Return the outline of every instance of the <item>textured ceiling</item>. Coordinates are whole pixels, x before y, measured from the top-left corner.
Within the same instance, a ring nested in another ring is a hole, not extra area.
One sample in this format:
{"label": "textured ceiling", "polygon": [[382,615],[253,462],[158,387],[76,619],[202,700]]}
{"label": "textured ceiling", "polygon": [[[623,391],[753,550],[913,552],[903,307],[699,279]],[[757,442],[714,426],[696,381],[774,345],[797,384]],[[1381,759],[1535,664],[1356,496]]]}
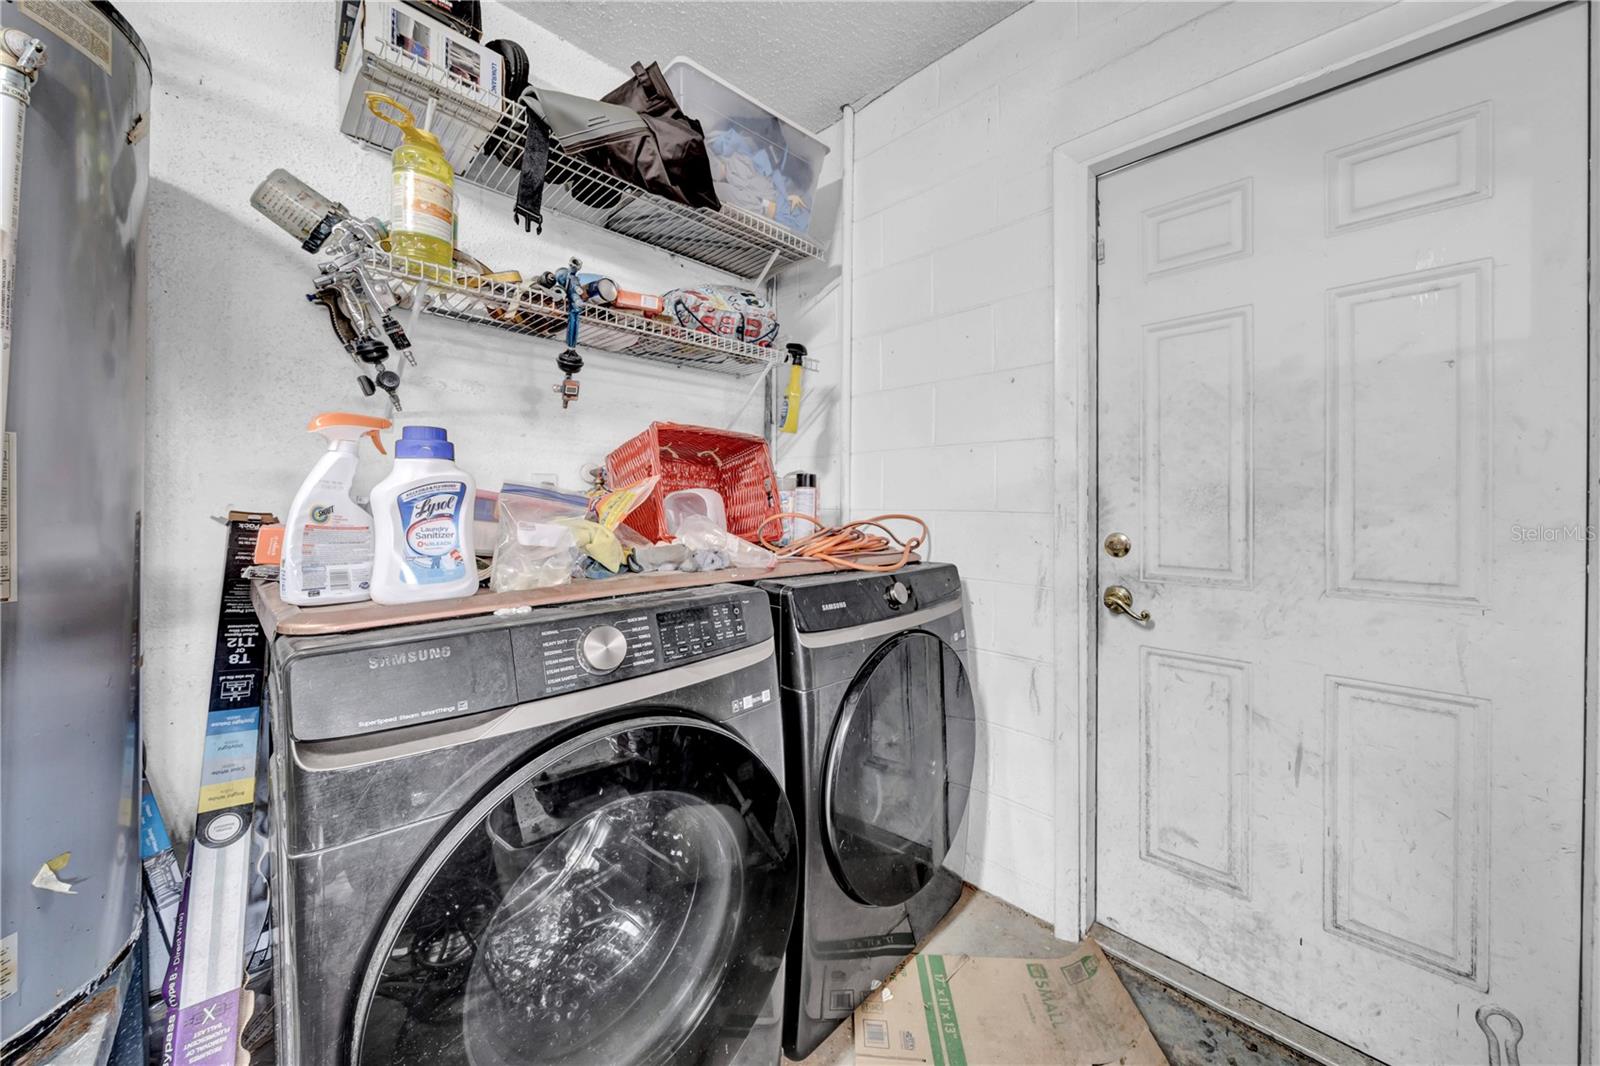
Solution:
{"label": "textured ceiling", "polygon": [[807,129],[820,130],[836,121],[841,104],[860,104],[879,95],[1023,6],[1023,0],[928,0],[924,2],[794,0],[509,0],[508,7],[611,65],[627,70],[634,60],[667,62],[679,55],[687,56]]}

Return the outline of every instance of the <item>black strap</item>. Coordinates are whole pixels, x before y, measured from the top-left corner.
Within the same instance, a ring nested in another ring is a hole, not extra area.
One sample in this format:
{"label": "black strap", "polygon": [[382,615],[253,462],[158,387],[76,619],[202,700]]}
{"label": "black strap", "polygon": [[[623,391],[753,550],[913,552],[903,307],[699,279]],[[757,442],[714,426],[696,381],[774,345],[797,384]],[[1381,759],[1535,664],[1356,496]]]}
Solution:
{"label": "black strap", "polygon": [[525,104],[526,134],[521,161],[519,181],[513,219],[523,222],[525,233],[532,227],[542,236],[542,199],[550,151],[550,128],[531,106]]}

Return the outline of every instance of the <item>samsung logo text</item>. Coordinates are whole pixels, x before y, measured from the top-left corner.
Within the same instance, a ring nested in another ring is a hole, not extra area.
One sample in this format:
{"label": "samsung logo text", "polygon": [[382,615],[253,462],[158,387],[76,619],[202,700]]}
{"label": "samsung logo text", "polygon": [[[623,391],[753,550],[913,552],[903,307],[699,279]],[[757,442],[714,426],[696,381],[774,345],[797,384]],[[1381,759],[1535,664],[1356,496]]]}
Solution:
{"label": "samsung logo text", "polygon": [[368,657],[369,670],[413,664],[433,660],[448,659],[452,649],[448,646],[434,646],[423,648],[392,652]]}

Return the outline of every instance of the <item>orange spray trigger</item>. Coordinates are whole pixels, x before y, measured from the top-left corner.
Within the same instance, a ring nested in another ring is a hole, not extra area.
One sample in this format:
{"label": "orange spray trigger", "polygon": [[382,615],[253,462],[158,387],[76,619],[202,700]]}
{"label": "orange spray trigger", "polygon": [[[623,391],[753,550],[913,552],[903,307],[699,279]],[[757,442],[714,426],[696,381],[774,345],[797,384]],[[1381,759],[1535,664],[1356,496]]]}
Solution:
{"label": "orange spray trigger", "polygon": [[369,436],[381,454],[387,454],[379,435],[379,431],[392,428],[392,423],[386,419],[346,412],[326,412],[315,416],[307,426],[307,431],[322,434],[332,448],[343,442],[352,442],[352,447],[364,436]]}

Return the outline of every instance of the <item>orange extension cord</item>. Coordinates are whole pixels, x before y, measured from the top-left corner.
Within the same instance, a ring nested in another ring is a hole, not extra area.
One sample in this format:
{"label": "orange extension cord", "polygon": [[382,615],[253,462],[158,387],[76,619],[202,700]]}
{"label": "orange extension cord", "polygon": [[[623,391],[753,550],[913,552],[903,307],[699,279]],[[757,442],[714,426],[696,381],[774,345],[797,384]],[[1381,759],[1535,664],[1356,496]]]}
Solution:
{"label": "orange extension cord", "polygon": [[[825,527],[816,516],[792,512],[771,515],[757,528],[756,535],[758,542],[781,557],[820,559],[848,569],[869,572],[893,572],[907,565],[915,551],[927,542],[929,535],[927,523],[917,516],[906,514],[887,514],[847,523],[838,527]],[[783,547],[771,543],[762,532],[772,523],[786,518],[801,520],[815,525],[817,531]],[[914,522],[921,528],[921,534],[903,540],[883,523],[895,520]],[[887,552],[899,550],[900,558],[891,562],[877,563],[857,562],[852,556]],[[879,530],[882,534],[869,532],[869,528]]]}

